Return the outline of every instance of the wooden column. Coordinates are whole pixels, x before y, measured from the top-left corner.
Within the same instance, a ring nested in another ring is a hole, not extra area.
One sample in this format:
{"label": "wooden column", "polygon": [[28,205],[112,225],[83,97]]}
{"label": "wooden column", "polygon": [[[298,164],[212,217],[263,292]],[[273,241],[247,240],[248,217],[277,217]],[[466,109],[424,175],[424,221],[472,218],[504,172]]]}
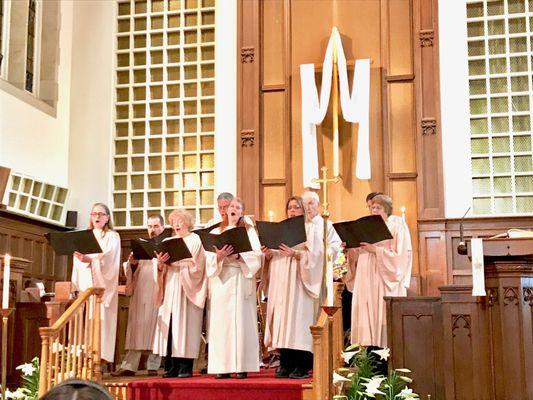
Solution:
{"label": "wooden column", "polygon": [[241,197],[246,204],[246,213],[258,216],[260,207],[259,196],[259,188],[260,170],[258,161],[260,156],[259,145],[260,138],[259,131],[259,66],[261,54],[259,44],[260,20],[259,15],[261,3],[257,0],[239,0],[237,9],[238,13],[237,20],[238,24],[237,37],[238,53],[239,59],[237,65],[237,146],[237,195]]}

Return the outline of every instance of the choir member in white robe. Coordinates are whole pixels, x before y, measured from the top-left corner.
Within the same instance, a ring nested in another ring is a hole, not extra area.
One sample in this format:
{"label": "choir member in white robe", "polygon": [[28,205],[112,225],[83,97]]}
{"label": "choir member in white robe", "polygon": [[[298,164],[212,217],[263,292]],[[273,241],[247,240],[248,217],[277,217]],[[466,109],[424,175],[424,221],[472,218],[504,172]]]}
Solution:
{"label": "choir member in white robe", "polygon": [[121,243],[119,234],[114,231],[109,208],[105,204],[97,203],[92,207],[89,225],[104,253],[84,255],[78,252],[74,252],[74,259],[72,277],[73,290],[81,292],[93,287],[104,288],[101,306],[101,358],[108,362],[114,362],[118,304],[118,282],[120,267],[120,257]]}
{"label": "choir member in white robe", "polygon": [[386,325],[386,304],[383,298],[387,296],[394,296],[401,297],[406,296],[410,282],[412,263],[412,251],[410,235],[406,224],[401,217],[392,215],[392,200],[387,195],[377,195],[372,200],[372,215],[381,215],[394,238],[373,244],[364,243],[358,248],[350,249],[348,253],[348,272],[345,276],[344,280],[349,290],[353,291],[352,310],[351,342],[372,348],[383,348],[387,346]]}
{"label": "choir member in white robe", "polygon": [[[143,353],[148,353],[147,368],[149,375],[156,375],[161,363],[161,357],[153,352],[154,335],[157,318],[158,305],[156,301],[157,285],[157,271],[158,261],[154,253],[154,258],[150,260],[136,260],[131,252],[127,262],[123,264],[126,277],[126,295],[130,296],[129,309],[125,345],[127,352],[119,369],[110,375],[117,376],[132,376],[138,370],[141,357]],[[165,237],[164,233],[165,229],[163,216],[154,213],[147,218],[147,232],[150,239],[160,243]]]}
{"label": "choir member in white robe", "polygon": [[210,227],[221,222],[226,216],[228,207],[230,203],[234,197],[232,193],[226,192],[221,192],[217,197],[217,208],[219,215],[214,217],[206,223],[206,227]]}
{"label": "choir member in white robe", "polygon": [[169,217],[175,236],[182,238],[190,251],[192,257],[167,264],[169,257],[167,253],[158,255],[159,264],[158,268],[159,294],[160,305],[157,318],[156,331],[154,342],[154,353],[165,356],[165,378],[173,377],[186,378],[192,376],[193,364],[194,359],[198,357],[200,348],[202,330],[203,312],[207,294],[207,281],[205,271],[205,254],[199,236],[191,232],[194,225],[194,218],[186,209],[179,209],[172,212]]}
{"label": "choir member in white robe", "polygon": [[240,199],[234,198],[228,208],[227,219],[223,220],[220,226],[213,229],[210,233],[219,234],[226,230],[239,226],[246,226],[248,235],[253,251],[233,255],[233,248],[227,244],[214,252],[206,252],[206,268],[209,279],[210,297],[209,352],[208,373],[217,374],[217,378],[229,378],[231,373],[237,373],[237,378],[247,378],[247,372],[259,371],[259,348],[257,318],[256,281],[255,276],[261,265],[261,251],[258,237],[253,226],[245,223],[243,216],[244,205]]}
{"label": "choir member in white robe", "polygon": [[[302,196],[303,201],[306,208],[307,215],[309,219],[314,225],[314,234],[315,236],[314,241],[318,243],[323,243],[324,231],[324,220],[319,211],[320,209],[320,201],[317,193],[310,191],[305,191]],[[339,236],[335,230],[330,219],[327,220],[327,239],[329,256],[332,263],[336,258],[342,244],[342,242]],[[317,246],[317,252],[311,255],[310,263],[320,265],[323,269],[323,247]],[[325,299],[325,292],[326,288],[324,286],[321,293],[320,306],[323,302],[322,298]],[[319,313],[320,308],[317,308],[316,312]]]}
{"label": "choir member in white robe", "polygon": [[[316,323],[316,316],[323,275],[322,265],[317,263],[311,263],[309,254],[319,252],[323,244],[315,242],[314,224],[308,220],[305,225],[307,238],[306,242],[290,248],[283,244],[277,249],[262,248],[265,258],[264,272],[268,271],[268,293],[267,312],[264,343],[270,350],[279,349],[280,355],[280,366],[276,372],[276,378],[284,378],[288,377],[296,379],[309,377],[308,373],[312,366],[313,354],[313,343],[310,327]],[[288,199],[286,206],[287,217],[291,218],[304,215],[305,211],[303,200],[296,195]]]}

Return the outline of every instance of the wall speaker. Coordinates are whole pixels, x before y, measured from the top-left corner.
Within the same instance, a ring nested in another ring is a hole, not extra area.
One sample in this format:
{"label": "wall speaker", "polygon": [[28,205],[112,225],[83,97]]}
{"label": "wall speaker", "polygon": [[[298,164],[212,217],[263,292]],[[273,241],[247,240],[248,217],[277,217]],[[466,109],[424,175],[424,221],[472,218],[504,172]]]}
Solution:
{"label": "wall speaker", "polygon": [[78,215],[77,211],[68,210],[67,212],[65,226],[71,228],[76,228],[77,226],[77,220]]}

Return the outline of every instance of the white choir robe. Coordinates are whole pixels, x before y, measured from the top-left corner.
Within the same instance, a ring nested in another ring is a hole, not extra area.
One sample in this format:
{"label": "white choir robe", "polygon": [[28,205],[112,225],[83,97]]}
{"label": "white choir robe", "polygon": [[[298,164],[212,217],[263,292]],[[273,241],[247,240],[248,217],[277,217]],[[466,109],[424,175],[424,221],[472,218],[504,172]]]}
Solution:
{"label": "white choir robe", "polygon": [[127,261],[123,265],[127,279],[126,286],[126,294],[130,296],[128,319],[125,344],[125,350],[153,351],[154,335],[157,318],[158,304],[156,303],[157,283],[157,270],[158,260],[155,258],[151,260],[139,260],[135,272],[132,274],[132,266]]}
{"label": "white choir robe", "polygon": [[92,259],[91,263],[85,263],[80,261],[74,257],[72,276],[71,280],[73,285],[73,290],[81,292],[93,287],[104,288],[104,293],[102,298],[101,315],[101,358],[109,362],[114,362],[118,306],[118,281],[120,269],[120,259],[121,243],[119,234],[115,231],[109,229],[103,236],[103,231],[97,229],[93,229],[94,234],[104,253],[87,255]]}
{"label": "white choir robe", "polygon": [[[309,262],[317,267],[320,266],[323,270],[323,258],[324,250],[323,246],[324,220],[322,216],[318,213],[311,221],[314,226],[314,239],[315,243],[321,243],[321,246],[317,244],[313,252],[309,254]],[[333,226],[332,222],[328,218],[327,225],[327,236],[328,250],[331,257],[330,261],[334,262],[341,247],[342,241]],[[320,314],[320,307],[325,301],[327,287],[322,287],[318,306],[316,310],[317,316]]]}
{"label": "white choir robe", "polygon": [[172,357],[188,358],[193,359],[198,357],[200,347],[202,330],[203,312],[207,294],[207,279],[205,273],[205,255],[199,235],[192,233],[183,238],[193,258],[184,259],[165,266],[159,273],[159,285],[162,296],[158,296],[162,301],[158,312],[153,352],[166,357],[170,320],[172,316]]}
{"label": "white choir robe", "polygon": [[376,243],[376,254],[368,253],[360,248],[350,249],[348,273],[343,277],[348,289],[354,293],[352,302],[351,342],[365,346],[371,346],[387,347],[386,322],[386,304],[383,297],[388,296],[405,297],[410,283],[412,264],[412,251],[410,235],[406,224],[401,217],[391,215],[385,222],[394,238]]}
{"label": "white choir robe", "polygon": [[[241,253],[238,260],[227,258],[218,263],[215,252],[206,252],[206,268],[209,279],[210,301],[209,344],[208,373],[213,374],[259,371],[259,346],[257,318],[256,274],[261,266],[261,253],[259,240],[253,226],[247,226],[247,232],[253,251]],[[216,227],[211,233],[220,234],[220,228]]]}
{"label": "white choir robe", "polygon": [[273,250],[273,258],[265,263],[265,271],[268,275],[268,297],[264,344],[271,350],[279,348],[293,349],[313,352],[313,343],[310,328],[316,321],[316,312],[320,295],[323,275],[323,265],[309,262],[309,253],[320,251],[323,242],[316,242],[313,230],[315,226],[311,223],[306,223],[307,242],[293,247],[299,254],[300,259],[281,255],[278,250]]}

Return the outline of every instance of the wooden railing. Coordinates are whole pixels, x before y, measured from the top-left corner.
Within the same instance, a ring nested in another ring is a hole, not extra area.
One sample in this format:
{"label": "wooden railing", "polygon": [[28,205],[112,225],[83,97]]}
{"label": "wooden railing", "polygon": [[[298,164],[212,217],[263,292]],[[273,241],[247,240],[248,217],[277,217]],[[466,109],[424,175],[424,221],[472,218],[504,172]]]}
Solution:
{"label": "wooden railing", "polygon": [[43,327],[39,329],[42,342],[39,389],[39,399],[54,386],[70,378],[78,378],[101,382],[102,378],[100,358],[100,350],[101,300],[105,289],[99,288],[91,288],[81,294],[51,327]]}
{"label": "wooden railing", "polygon": [[[327,313],[321,310],[317,323],[310,328],[313,338],[313,352],[314,356],[313,367],[313,381],[309,384],[303,385],[303,396],[304,400],[331,400],[334,394],[329,382],[334,369],[341,367],[343,363],[341,354],[343,350],[344,342],[344,336],[342,316],[342,292],[345,285],[341,283],[335,283],[335,290],[334,305],[339,307],[338,311],[334,314],[332,331],[330,332]],[[333,364],[331,369],[329,365],[329,354],[333,354]],[[333,340],[330,342],[330,335],[333,335]]]}

